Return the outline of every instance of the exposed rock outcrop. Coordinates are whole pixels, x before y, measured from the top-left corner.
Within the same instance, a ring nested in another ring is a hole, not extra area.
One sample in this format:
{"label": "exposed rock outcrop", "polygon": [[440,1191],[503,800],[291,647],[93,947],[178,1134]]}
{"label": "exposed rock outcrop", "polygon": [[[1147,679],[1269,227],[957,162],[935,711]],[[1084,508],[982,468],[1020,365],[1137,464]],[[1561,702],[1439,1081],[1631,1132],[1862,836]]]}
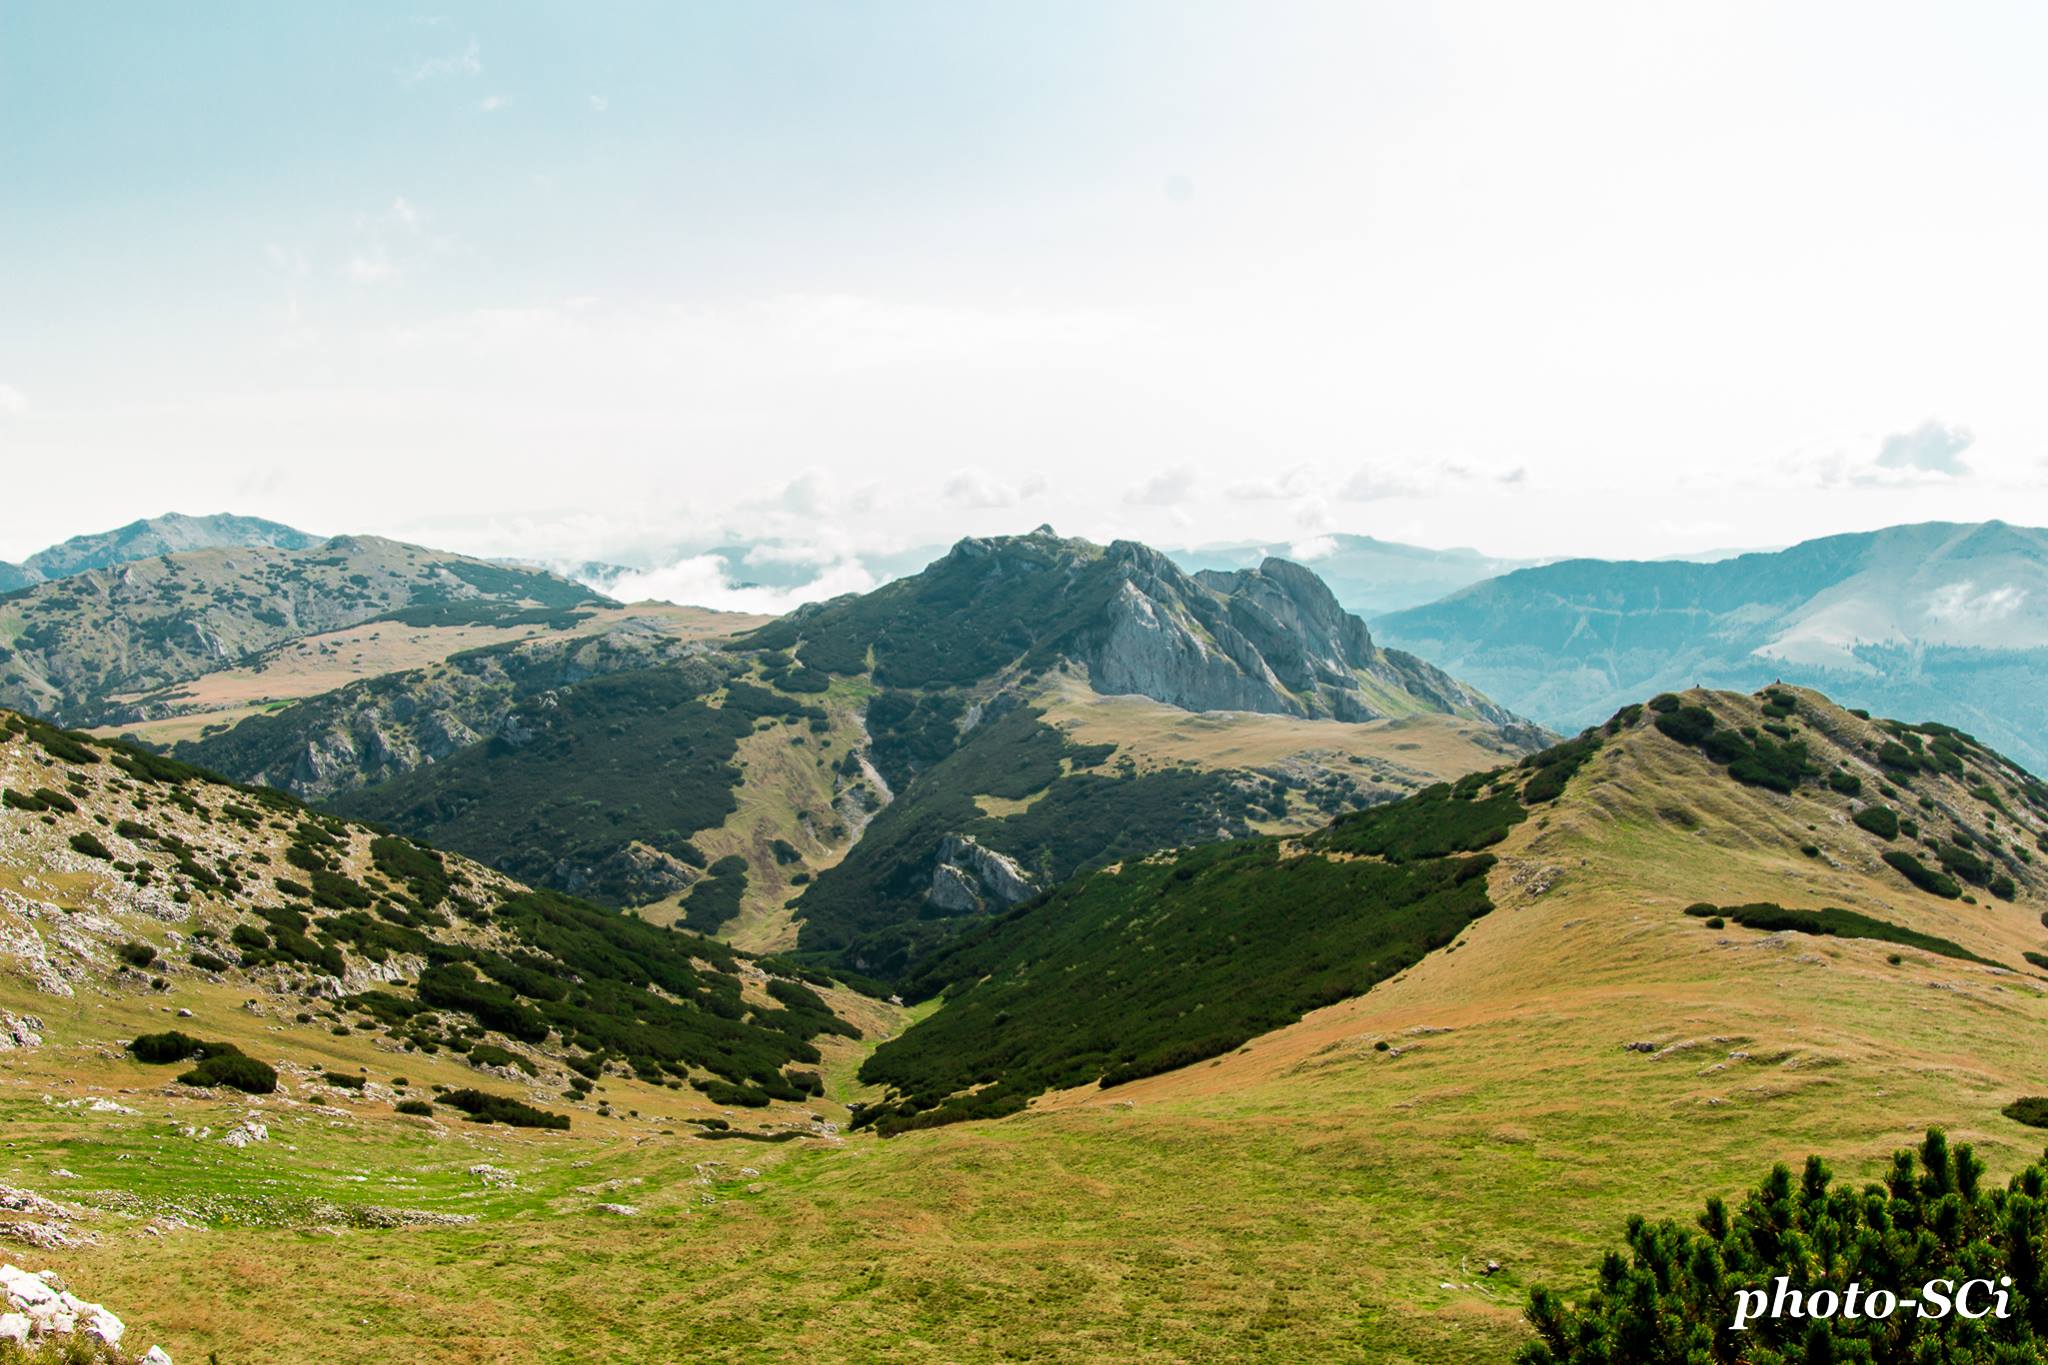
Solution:
{"label": "exposed rock outcrop", "polygon": [[944,837],[939,847],[927,899],[934,908],[954,915],[1005,909],[1032,898],[1040,889],[1012,858],[985,847],[969,836],[955,834]]}
{"label": "exposed rock outcrop", "polygon": [[[67,1290],[52,1272],[33,1273],[8,1263],[0,1266],[0,1340],[21,1347],[51,1339],[78,1336],[92,1337],[109,1348],[118,1347],[127,1331],[122,1321],[101,1304],[85,1301]],[[170,1365],[170,1356],[154,1345],[139,1360],[145,1365]]]}

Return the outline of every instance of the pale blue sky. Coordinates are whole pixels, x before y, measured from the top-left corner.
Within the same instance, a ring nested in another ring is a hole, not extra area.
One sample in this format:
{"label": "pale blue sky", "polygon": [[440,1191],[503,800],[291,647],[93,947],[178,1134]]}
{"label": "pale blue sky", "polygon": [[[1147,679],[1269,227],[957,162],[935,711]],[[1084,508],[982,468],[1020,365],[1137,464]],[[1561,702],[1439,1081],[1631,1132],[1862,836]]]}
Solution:
{"label": "pale blue sky", "polygon": [[862,551],[1050,522],[1079,534],[1305,543],[1336,530],[1518,554],[1657,554],[1938,516],[2048,521],[2039,321],[2048,307],[2042,20],[2030,6],[1223,4],[129,4],[0,0],[0,459],[14,492],[0,512],[0,558],[140,514],[228,509],[493,553],[603,557],[745,535],[787,538],[823,565]]}

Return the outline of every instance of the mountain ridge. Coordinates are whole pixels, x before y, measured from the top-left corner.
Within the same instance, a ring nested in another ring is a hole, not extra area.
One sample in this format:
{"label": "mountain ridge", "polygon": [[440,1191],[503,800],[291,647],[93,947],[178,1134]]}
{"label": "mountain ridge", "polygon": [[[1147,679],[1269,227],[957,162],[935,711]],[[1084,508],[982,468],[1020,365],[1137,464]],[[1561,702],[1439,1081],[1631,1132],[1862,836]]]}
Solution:
{"label": "mountain ridge", "polygon": [[265,547],[285,549],[308,549],[324,538],[278,522],[231,513],[191,516],[174,512],[132,522],[109,531],[76,536],[30,555],[18,565],[0,562],[0,593],[97,568],[196,549]]}
{"label": "mountain ridge", "polygon": [[1939,719],[1968,728],[2038,771],[2048,765],[2048,711],[2037,684],[2048,666],[2048,531],[1990,523],[1922,523],[1828,537],[1709,563],[1575,559],[1521,570],[1477,584],[1435,603],[1375,618],[1374,627],[1387,640],[1424,653],[1515,709],[1567,730],[1596,720],[1633,696],[1696,683],[1751,689],[1778,678],[1808,684],[1870,709]]}
{"label": "mountain ridge", "polygon": [[249,658],[283,642],[385,618],[417,626],[520,621],[571,624],[578,607],[609,605],[609,599],[544,571],[517,569],[372,536],[336,536],[300,549],[231,546],[191,550],[85,569],[0,596],[0,702],[73,724],[132,718],[131,701]]}

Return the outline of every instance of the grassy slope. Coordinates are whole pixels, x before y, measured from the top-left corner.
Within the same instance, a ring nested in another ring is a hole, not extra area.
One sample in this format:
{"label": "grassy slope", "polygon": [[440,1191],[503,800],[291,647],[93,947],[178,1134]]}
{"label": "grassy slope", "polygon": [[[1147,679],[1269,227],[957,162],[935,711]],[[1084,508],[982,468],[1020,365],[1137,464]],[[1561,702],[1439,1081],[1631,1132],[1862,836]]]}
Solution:
{"label": "grassy slope", "polygon": [[[35,1097],[138,1082],[60,1032],[56,1051],[7,1061],[1,1179],[49,1190],[52,1165],[78,1171],[83,1186],[216,1188],[273,1179],[336,1187],[357,1170],[419,1182],[399,1203],[484,1213],[475,1228],[383,1233],[216,1227],[155,1240],[116,1227],[98,1249],[49,1257],[181,1358],[322,1360],[339,1337],[360,1360],[668,1360],[787,1360],[1472,1361],[1500,1359],[1520,1333],[1516,1312],[1531,1280],[1578,1286],[1629,1211],[1688,1215],[1706,1192],[1744,1188],[1772,1160],[1822,1150],[1857,1179],[1932,1121],[1976,1142],[2001,1177],[2041,1145],[1996,1109],[2038,1081],[2038,1040],[2048,1009],[2036,980],[1895,948],[1881,943],[1713,931],[1681,912],[1692,901],[1836,904],[1914,925],[2006,962],[2043,940],[2036,885],[2015,904],[1941,902],[1906,889],[1831,793],[1782,797],[1735,785],[1697,753],[1637,730],[1595,759],[1556,805],[1496,846],[1495,912],[1469,927],[1464,946],[1216,1062],[1115,1089],[1068,1092],[1012,1119],[836,1146],[730,1149],[626,1126],[519,1140],[462,1126],[431,1147],[383,1120],[305,1131],[247,1152],[247,1164],[148,1166],[159,1145],[182,1163],[150,1105],[135,1119],[51,1109]],[[477,1158],[518,1169],[531,1192],[476,1196],[460,1174]],[[693,1164],[708,1154],[763,1174],[698,1187]],[[647,1211],[634,1221],[588,1214],[592,1198],[624,1198]],[[631,1194],[572,1195],[576,1186],[638,1177]],[[1920,779],[1922,787],[1982,818],[1951,783]],[[1658,813],[1684,807],[1700,833]],[[1812,839],[1834,864],[1797,852]]]}

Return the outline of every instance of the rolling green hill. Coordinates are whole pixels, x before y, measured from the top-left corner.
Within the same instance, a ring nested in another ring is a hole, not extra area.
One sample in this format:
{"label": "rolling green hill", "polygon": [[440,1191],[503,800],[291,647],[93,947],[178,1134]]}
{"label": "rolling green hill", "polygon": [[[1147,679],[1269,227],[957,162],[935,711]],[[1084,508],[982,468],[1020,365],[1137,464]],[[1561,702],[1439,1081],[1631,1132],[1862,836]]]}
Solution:
{"label": "rolling green hill", "polygon": [[[1046,1089],[1116,1085],[1222,1056],[1321,1007],[1365,993],[1439,949],[1451,952],[1468,924],[1495,908],[1487,887],[1496,847],[1533,815],[1542,827],[1572,812],[1572,779],[1606,749],[1679,748],[1699,755],[1723,784],[1832,811],[1903,903],[1924,895],[1997,907],[2041,889],[2034,854],[2048,850],[2048,786],[1952,727],[1863,721],[1811,694],[1772,687],[1753,701],[1666,694],[1620,711],[1601,728],[1505,767],[1336,819],[1319,832],[1168,852],[1096,869],[1004,914],[918,965],[901,985],[907,1001],[943,1000],[937,1013],[881,1048],[860,1073],[889,1094],[861,1116],[885,1133],[1017,1111]],[[1762,902],[1717,906],[1718,885],[1703,883],[1692,917],[1769,933],[1876,940],[2010,972],[2017,959],[1990,957],[1892,912]],[[1818,841],[1801,845],[1804,857],[1829,859]]]}

